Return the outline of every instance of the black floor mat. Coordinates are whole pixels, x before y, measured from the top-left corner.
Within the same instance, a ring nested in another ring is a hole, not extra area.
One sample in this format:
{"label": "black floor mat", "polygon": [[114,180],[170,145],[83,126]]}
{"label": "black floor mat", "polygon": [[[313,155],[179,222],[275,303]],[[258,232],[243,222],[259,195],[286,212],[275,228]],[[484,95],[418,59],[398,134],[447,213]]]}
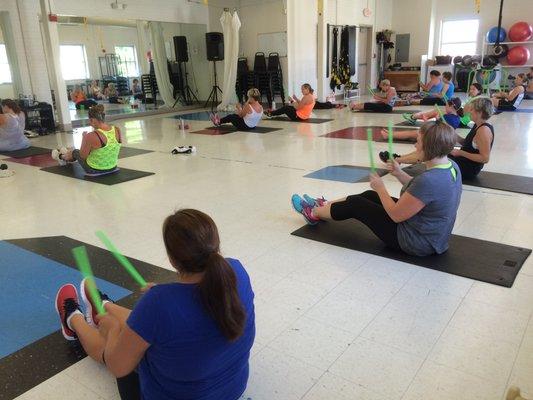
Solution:
{"label": "black floor mat", "polygon": [[129,147],[122,146],[120,150],[119,157],[119,159],[135,156],[150,153],[154,151],[150,150],[142,149],[137,148]]}
{"label": "black floor mat", "polygon": [[302,121],[294,121],[286,117],[280,116],[276,116],[271,118],[268,120],[275,121],[285,122],[306,123],[318,124],[333,121],[333,119],[332,119],[310,118],[306,120]]}
{"label": "black floor mat", "polygon": [[[511,175],[486,171],[481,171],[479,175],[474,179],[467,180],[463,178],[463,184],[466,185],[491,189],[499,190],[524,194],[533,195],[533,177],[520,176],[516,175]],[[415,164],[402,169],[411,176],[415,176],[421,173],[425,170],[424,164]]]}
{"label": "black floor mat", "polygon": [[[222,125],[217,127],[215,126],[204,128],[207,130],[224,133],[242,132],[251,133],[257,133],[261,134],[273,132],[278,131],[283,129],[281,128],[277,128],[261,126],[258,126],[253,129],[247,130],[240,130],[232,125]],[[196,133],[195,131],[191,133]]]}
{"label": "black floor mat", "polygon": [[388,249],[365,225],[353,219],[344,221],[322,222],[314,226],[306,225],[293,232],[292,235],[328,244],[372,254],[407,263],[506,287],[511,287],[520,269],[530,254],[532,250],[456,235],[450,237],[449,249],[445,254],[423,257],[411,256],[399,251]]}
{"label": "black floor mat", "polygon": [[121,169],[115,173],[94,177],[86,176],[84,171],[78,163],[74,163],[64,166],[56,166],[44,168],[40,170],[72,178],[108,185],[113,185],[149,176],[155,174],[152,172],[139,171],[118,167]]}
{"label": "black floor mat", "polygon": [[421,111],[422,110],[412,109],[394,109],[390,112],[379,112],[368,110],[363,110],[353,111],[353,113],[363,113],[382,114],[397,114],[412,113],[416,113]]}
{"label": "black floor mat", "polygon": [[0,155],[16,158],[23,158],[32,156],[37,155],[47,154],[51,154],[52,150],[52,149],[45,148],[33,146],[29,147],[30,148],[14,151],[0,151]]}

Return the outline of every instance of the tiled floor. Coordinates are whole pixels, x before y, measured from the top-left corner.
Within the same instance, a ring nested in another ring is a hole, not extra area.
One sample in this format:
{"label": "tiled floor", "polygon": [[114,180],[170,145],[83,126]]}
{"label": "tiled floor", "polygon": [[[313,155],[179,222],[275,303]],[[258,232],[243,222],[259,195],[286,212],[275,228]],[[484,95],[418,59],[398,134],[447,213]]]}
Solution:
{"label": "tiled floor", "polygon": [[[243,398],[257,400],[283,400],[362,399],[501,400],[508,385],[517,384],[533,399],[533,256],[528,259],[511,290],[374,256],[301,239],[289,234],[304,223],[291,209],[288,196],[296,192],[335,198],[368,189],[368,183],[353,184],[304,178],[306,174],[331,165],[369,165],[366,142],[320,137],[326,133],[353,126],[385,125],[402,121],[401,115],[353,114],[345,110],[315,112],[319,118],[335,118],[332,122],[321,124],[300,124],[266,121],[262,124],[284,130],[261,135],[240,132],[221,136],[192,135],[178,129],[179,120],[158,116],[118,121],[128,146],[149,149],[155,152],[121,160],[122,167],[155,172],[155,176],[110,187],[45,173],[32,166],[8,163],[16,173],[12,178],[0,179],[1,239],[64,235],[99,246],[95,231],[102,228],[127,255],[170,269],[161,239],[161,222],[175,208],[194,207],[210,213],[220,228],[224,254],[241,259],[250,273],[256,293],[257,339],[252,355],[249,387]],[[533,248],[533,197],[472,187],[465,187],[454,233]],[[492,118],[497,133],[488,171],[533,176],[533,114],[503,113]],[[87,358],[19,397],[23,399],[119,399],[112,378],[100,367]],[[32,139],[35,145],[47,147],[81,142],[81,131]],[[192,155],[172,155],[169,150],[178,145],[196,145],[198,152]],[[210,126],[206,121],[189,121],[192,131]],[[400,185],[386,176],[387,187],[397,195]],[[395,153],[410,151],[413,145],[396,144]],[[386,150],[387,143],[374,143],[375,150]],[[524,101],[523,106],[533,108],[533,102]]]}

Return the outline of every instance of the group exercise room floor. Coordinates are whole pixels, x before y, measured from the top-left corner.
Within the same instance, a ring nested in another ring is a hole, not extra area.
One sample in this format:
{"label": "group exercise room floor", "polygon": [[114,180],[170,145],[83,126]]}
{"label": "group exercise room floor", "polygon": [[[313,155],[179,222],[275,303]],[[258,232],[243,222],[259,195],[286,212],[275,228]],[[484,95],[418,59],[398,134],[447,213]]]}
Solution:
{"label": "group exercise room floor", "polygon": [[[165,115],[118,121],[126,146],[153,151],[121,159],[120,167],[156,173],[139,179],[109,186],[47,173],[34,166],[8,162],[16,175],[0,180],[1,240],[61,236],[102,247],[94,232],[103,229],[125,255],[170,270],[161,238],[162,219],[178,208],[193,207],[209,213],[220,228],[224,255],[241,259],[250,274],[256,296],[257,338],[252,352],[250,381],[243,399],[262,400],[341,400],[364,399],[501,400],[508,385],[519,385],[527,397],[533,397],[533,255],[528,258],[510,289],[384,258],[315,242],[289,235],[304,222],[291,208],[289,198],[295,191],[333,199],[368,189],[368,183],[347,183],[330,180],[311,179],[303,176],[331,165],[369,166],[367,142],[322,136],[352,126],[385,126],[403,121],[401,115],[355,114],[345,110],[315,111],[316,118],[334,118],[329,122],[314,124],[262,121],[261,126],[281,128],[266,134],[237,132],[224,135],[192,134],[209,126],[209,121],[191,120],[188,132],[179,130],[179,120]],[[533,196],[465,186],[454,233],[533,249]],[[486,170],[533,177],[533,113],[502,113],[491,118],[496,130],[493,154]],[[21,395],[19,399],[119,399],[113,380],[104,368],[85,358]],[[80,145],[82,130],[31,139],[34,146],[53,148],[59,144]],[[169,150],[178,145],[196,145],[196,155],[172,155]],[[0,325],[13,323],[17,308],[4,303],[1,308],[12,310],[1,317]],[[389,176],[384,178],[391,193],[397,195],[401,186]],[[394,144],[397,154],[412,150],[412,144]],[[375,143],[376,152],[388,148],[386,143]],[[51,366],[59,355],[48,350]],[[39,279],[32,274],[25,274],[22,280]],[[522,107],[533,109],[533,102],[524,101]],[[48,312],[54,313],[52,298]],[[59,286],[59,281],[45,284]]]}

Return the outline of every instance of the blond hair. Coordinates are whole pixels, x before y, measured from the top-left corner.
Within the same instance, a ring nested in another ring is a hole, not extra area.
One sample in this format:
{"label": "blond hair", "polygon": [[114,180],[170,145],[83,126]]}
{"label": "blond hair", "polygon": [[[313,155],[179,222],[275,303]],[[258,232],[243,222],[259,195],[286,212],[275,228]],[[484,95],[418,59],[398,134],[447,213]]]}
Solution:
{"label": "blond hair", "polygon": [[487,120],[493,115],[494,107],[489,97],[482,96],[484,97],[478,97],[471,101],[469,104],[470,109],[480,113],[483,120]]}
{"label": "blond hair", "polygon": [[91,106],[89,109],[88,114],[89,118],[95,119],[101,122],[105,122],[105,110],[104,105],[100,104],[96,104],[98,105]]}
{"label": "blond hair", "polygon": [[449,125],[439,120],[436,122],[428,122],[423,125],[420,130],[423,154],[424,154],[423,161],[428,161],[436,158],[440,158],[448,155],[453,149],[456,142],[456,135],[454,129]]}
{"label": "blond hair", "polygon": [[256,101],[259,101],[261,97],[260,91],[256,88],[250,88],[247,92],[247,96],[248,98],[252,98]]}
{"label": "blond hair", "polygon": [[380,81],[380,85],[382,84],[390,86],[391,84],[389,79],[384,79]]}

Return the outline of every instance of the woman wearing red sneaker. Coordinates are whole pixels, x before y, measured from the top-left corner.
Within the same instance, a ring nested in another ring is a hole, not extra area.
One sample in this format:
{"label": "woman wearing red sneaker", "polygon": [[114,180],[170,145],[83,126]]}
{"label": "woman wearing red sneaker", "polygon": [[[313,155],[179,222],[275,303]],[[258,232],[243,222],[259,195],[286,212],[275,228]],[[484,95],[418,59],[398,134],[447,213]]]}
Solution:
{"label": "woman wearing red sneaker", "polygon": [[254,296],[248,275],[239,260],[223,258],[220,254],[218,229],[209,216],[197,210],[183,209],[168,217],[163,224],[163,238],[170,262],[178,272],[176,283],[151,285],[132,311],[114,304],[103,294],[102,299],[106,314],[95,316],[93,303],[87,297],[84,281],[81,286],[81,296],[86,308],[86,317],[81,312],[76,288],[71,283],[60,288],[56,300],[56,308],[60,317],[63,335],[69,340],[79,340],[88,355],[97,361],[104,363],[117,380],[122,399],[164,400],[183,399],[216,400],[220,399],[237,400],[246,388],[249,372],[248,360],[255,335]]}

